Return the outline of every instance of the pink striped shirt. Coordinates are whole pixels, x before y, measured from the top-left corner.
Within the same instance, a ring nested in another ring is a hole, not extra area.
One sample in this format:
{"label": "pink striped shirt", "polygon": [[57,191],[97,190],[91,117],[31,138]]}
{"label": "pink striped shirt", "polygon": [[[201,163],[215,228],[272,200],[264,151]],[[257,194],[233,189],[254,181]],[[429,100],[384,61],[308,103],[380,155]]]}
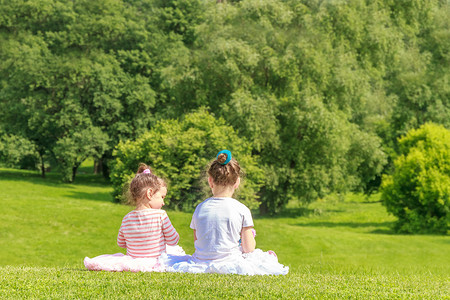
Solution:
{"label": "pink striped shirt", "polygon": [[149,257],[158,257],[161,253],[165,251],[167,245],[175,246],[179,240],[179,235],[171,223],[166,211],[159,209],[147,209],[143,210],[133,210],[124,217],[118,234],[117,243],[120,247],[128,249],[126,254],[136,258]]}

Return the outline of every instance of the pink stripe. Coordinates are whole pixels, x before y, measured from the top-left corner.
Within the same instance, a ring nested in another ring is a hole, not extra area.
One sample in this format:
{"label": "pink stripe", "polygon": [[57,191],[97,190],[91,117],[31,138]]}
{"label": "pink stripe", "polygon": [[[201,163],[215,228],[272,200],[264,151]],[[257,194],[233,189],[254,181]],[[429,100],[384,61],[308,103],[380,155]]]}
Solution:
{"label": "pink stripe", "polygon": [[132,243],[128,243],[128,247],[130,247],[132,249],[142,249],[146,247],[150,249],[157,248],[155,247],[163,246],[165,242],[164,240],[159,240],[161,241],[158,241],[151,243],[144,244],[138,245]]}
{"label": "pink stripe", "polygon": [[127,252],[127,256],[128,255],[135,258],[155,258],[160,256],[161,252],[158,252],[152,253],[148,255],[140,255],[134,254],[130,252]]}
{"label": "pink stripe", "polygon": [[133,224],[133,223],[137,224],[141,224],[145,222],[151,222],[160,223],[162,222],[161,218],[157,217],[153,218],[143,218],[136,220],[131,219],[125,220],[123,220],[122,224]]}
{"label": "pink stripe", "polygon": [[179,235],[176,233],[170,236],[165,236],[165,240],[172,240],[179,239]]}
{"label": "pink stripe", "polygon": [[157,248],[155,249],[150,251],[150,250],[143,251],[131,250],[133,249],[127,250],[127,253],[130,253],[134,255],[147,255],[160,254],[165,250],[162,248]]}
{"label": "pink stripe", "polygon": [[161,210],[155,210],[153,211],[147,211],[144,213],[138,213],[134,211],[125,216],[121,225],[117,241],[119,245],[123,245],[127,250],[127,254],[133,257],[157,257],[166,249],[166,244],[175,245],[178,243],[180,237],[176,230],[172,225],[166,212]]}
{"label": "pink stripe", "polygon": [[156,229],[152,230],[148,229],[140,229],[142,230],[134,229],[130,229],[124,232],[124,237],[127,236],[129,236],[131,234],[144,234],[144,233],[148,235],[155,235],[160,234],[162,233],[161,229]]}
{"label": "pink stripe", "polygon": [[131,251],[137,253],[147,253],[151,252],[160,251],[162,248],[163,250],[164,245],[160,245],[156,247],[140,248],[132,248],[128,247],[129,251]]}
{"label": "pink stripe", "polygon": [[126,219],[122,220],[122,223],[137,223],[144,222],[155,221],[161,222],[161,218],[158,216],[156,216],[152,218],[148,218],[130,219]]}
{"label": "pink stripe", "polygon": [[178,238],[179,236],[177,232],[173,232],[175,233],[171,235],[166,235],[165,238],[167,240],[172,240]]}
{"label": "pink stripe", "polygon": [[129,249],[129,252],[140,255],[146,255],[150,253],[160,253],[164,251],[164,248],[158,247],[158,248],[140,249]]}
{"label": "pink stripe", "polygon": [[123,218],[125,219],[123,220],[134,219],[146,218],[150,217],[159,216],[164,214],[164,211],[154,210],[156,211],[151,211],[143,213],[131,212]]}
{"label": "pink stripe", "polygon": [[164,248],[155,248],[151,250],[145,250],[141,251],[132,249],[126,251],[129,253],[132,253],[138,255],[150,255],[154,253],[160,253],[164,251]]}
{"label": "pink stripe", "polygon": [[171,239],[179,234],[176,233],[178,232],[173,232],[172,234],[166,235],[165,236],[166,239]]}
{"label": "pink stripe", "polygon": [[161,224],[159,223],[147,223],[143,224],[126,224],[121,226],[122,229],[127,228],[125,229],[134,228],[142,230],[148,230],[151,228],[155,228],[152,230],[161,230]]}
{"label": "pink stripe", "polygon": [[123,219],[123,221],[137,221],[149,219],[162,219],[160,214],[153,214],[151,215],[134,216],[130,216]]}
{"label": "pink stripe", "polygon": [[164,245],[165,241],[164,240],[160,240],[151,243],[143,244],[139,244],[139,245],[132,243],[128,243],[128,246],[134,249],[137,248],[148,247],[150,248],[158,246]]}
{"label": "pink stripe", "polygon": [[172,236],[173,234],[177,234],[176,230],[173,228],[172,229],[164,232],[164,235],[167,236]]}
{"label": "pink stripe", "polygon": [[156,219],[142,219],[138,221],[136,220],[137,221],[130,220],[122,222],[122,228],[123,226],[136,225],[155,224],[156,224],[160,225],[161,223],[160,219],[158,218]]}
{"label": "pink stripe", "polygon": [[127,232],[126,239],[138,239],[136,238],[143,239],[147,238],[160,237],[164,235],[162,233],[154,234],[149,234],[148,232],[144,232],[138,233],[139,232],[133,233],[135,232],[131,233],[132,232],[128,233]]}
{"label": "pink stripe", "polygon": [[140,241],[134,240],[129,240],[128,243],[135,245],[141,245],[157,242],[160,240],[163,240],[162,237],[156,237],[158,238],[144,240]]}
{"label": "pink stripe", "polygon": [[142,248],[135,248],[128,246],[127,249],[129,249],[131,251],[138,253],[143,253],[152,252],[156,249],[160,250],[160,249],[164,247],[164,243],[163,245],[158,245],[154,247]]}
{"label": "pink stripe", "polygon": [[176,246],[179,240],[178,239],[172,242],[173,241],[166,241],[166,244],[172,246]]}

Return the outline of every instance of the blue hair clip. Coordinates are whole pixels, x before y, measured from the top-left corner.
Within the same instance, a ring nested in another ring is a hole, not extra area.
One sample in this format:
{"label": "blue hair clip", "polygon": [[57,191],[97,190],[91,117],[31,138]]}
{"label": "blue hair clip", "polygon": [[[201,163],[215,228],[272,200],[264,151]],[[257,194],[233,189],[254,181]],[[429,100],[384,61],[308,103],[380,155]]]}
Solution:
{"label": "blue hair clip", "polygon": [[227,158],[224,163],[220,163],[223,165],[227,165],[225,164],[229,163],[232,158],[231,152],[228,150],[222,150],[217,154],[216,159],[217,159],[219,155],[223,153],[227,155]]}

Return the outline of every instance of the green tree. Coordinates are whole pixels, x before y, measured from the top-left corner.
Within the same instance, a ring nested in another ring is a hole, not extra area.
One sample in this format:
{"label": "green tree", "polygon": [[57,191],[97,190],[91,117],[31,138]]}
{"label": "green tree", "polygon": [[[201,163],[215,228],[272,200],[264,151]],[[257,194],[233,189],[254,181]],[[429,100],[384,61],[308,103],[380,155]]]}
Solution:
{"label": "green tree", "polygon": [[402,34],[402,38],[400,42],[401,48],[397,48],[391,61],[391,65],[387,73],[387,92],[395,95],[395,104],[393,105],[392,128],[394,138],[404,135],[411,129],[416,128],[427,122],[442,124],[450,129],[450,92],[448,86],[448,81],[450,72],[449,47],[448,38],[450,34],[449,19],[450,7],[447,1],[431,1],[411,1],[401,4],[397,2],[387,2],[392,12],[391,16],[394,24],[398,26]]}
{"label": "green tree", "polygon": [[204,14],[205,13],[203,1],[199,0],[161,0],[155,1],[156,5],[159,9],[159,23],[165,32],[179,34],[182,38],[183,42],[187,45],[192,45],[196,39],[195,28],[198,25],[203,22]]}
{"label": "green tree", "polygon": [[4,63],[0,67],[3,79],[0,83],[2,121],[7,132],[17,134],[33,142],[43,162],[46,156],[58,163],[66,181],[73,181],[78,166],[88,154],[106,161],[112,156],[112,148],[121,140],[136,136],[144,131],[154,119],[152,109],[155,105],[155,93],[150,86],[150,77],[154,62],[150,56],[155,50],[154,43],[163,48],[162,38],[149,40],[160,36],[148,32],[152,25],[142,21],[134,8],[118,1],[36,1],[12,1],[0,7],[5,14],[1,20],[0,26],[3,30],[0,35],[1,42],[0,57]]}
{"label": "green tree", "polygon": [[[226,4],[208,7],[205,22],[197,27],[196,47],[181,60],[175,61],[166,74],[171,79],[165,87],[165,92],[184,103],[172,111],[174,116],[200,105],[206,105],[217,115],[222,117],[252,143],[253,153],[259,155],[267,175],[261,195],[263,211],[274,213],[282,208],[291,198],[308,203],[331,191],[368,188],[371,182],[381,171],[386,160],[376,132],[386,118],[388,96],[383,93],[382,76],[358,60],[359,54],[357,50],[363,43],[367,15],[358,15],[366,12],[365,4],[360,3],[352,12],[347,5],[330,4],[318,6],[275,0],[261,2],[249,0],[230,5]],[[339,25],[326,23],[333,18],[337,20],[349,20]],[[343,36],[336,36],[345,28],[347,33]],[[352,29],[355,24],[363,28]],[[381,28],[385,25],[380,22],[377,27]]]}
{"label": "green tree", "polygon": [[229,149],[240,164],[245,174],[236,197],[251,209],[258,208],[258,193],[263,180],[263,173],[257,162],[256,157],[252,156],[250,143],[236,133],[233,128],[227,125],[223,119],[214,117],[203,108],[196,112],[187,114],[181,120],[166,120],[159,122],[150,130],[134,141],[121,142],[117,147],[114,153],[115,158],[111,177],[113,184],[115,197],[121,201],[126,202],[123,192],[126,191],[127,184],[134,176],[140,161],[150,165],[154,173],[168,181],[168,194],[165,200],[167,207],[190,211],[200,202],[209,196],[210,192],[207,185],[206,170],[209,162],[213,160],[218,151],[225,149]]}
{"label": "green tree", "polygon": [[[8,74],[10,79],[3,87],[1,91],[3,112],[2,114],[5,127],[10,133],[16,131],[22,136],[33,142],[41,156],[48,154],[61,163],[60,167],[65,181],[73,181],[77,168],[82,161],[67,158],[70,153],[81,158],[88,157],[79,153],[89,153],[97,157],[102,155],[106,147],[107,137],[95,123],[94,115],[89,113],[89,109],[94,109],[97,100],[109,99],[108,91],[104,84],[100,88],[104,90],[99,96],[95,98],[95,90],[89,83],[96,74],[101,73],[102,59],[101,55],[93,57],[101,61],[96,65],[89,67],[92,61],[85,57],[69,56],[61,57],[52,54],[42,39],[32,36],[24,35],[21,40],[11,40],[8,44],[10,51],[5,53],[4,58],[8,67],[4,72]],[[101,109],[96,110],[97,113],[103,109],[108,110],[105,102],[98,104]],[[92,100],[95,105],[88,106]],[[104,72],[108,77],[111,72]],[[106,69],[110,66],[102,64]],[[106,85],[111,83],[105,80]],[[67,163],[74,162],[73,166]]]}
{"label": "green tree", "polygon": [[[449,4],[442,0],[381,1],[252,0],[236,1],[138,0],[71,1],[67,0],[12,0],[0,4],[0,88],[1,122],[6,133],[28,139],[36,148],[43,162],[47,157],[65,166],[65,175],[74,171],[68,164],[76,164],[87,153],[101,157],[106,175],[114,146],[119,142],[139,137],[161,119],[176,119],[205,106],[251,143],[251,150],[266,172],[264,188],[260,192],[262,208],[272,213],[281,209],[291,199],[307,203],[331,191],[361,190],[368,192],[378,187],[381,173],[391,170],[398,137],[428,121],[450,126],[449,67]],[[95,133],[97,144],[90,150],[75,149],[74,144],[90,144],[90,139],[80,140],[79,132]],[[75,159],[64,159],[73,151],[78,151]]]}
{"label": "green tree", "polygon": [[399,139],[400,155],[394,162],[395,170],[393,174],[384,176],[382,186],[382,200],[388,211],[398,218],[395,228],[398,232],[417,233],[437,233],[446,234],[450,223],[450,131],[439,125],[428,123],[415,130],[409,131],[407,135]]}
{"label": "green tree", "polygon": [[11,167],[15,167],[27,169],[36,169],[39,163],[39,158],[34,144],[28,140],[20,136],[14,135],[5,134],[0,131],[0,164],[4,166]]}

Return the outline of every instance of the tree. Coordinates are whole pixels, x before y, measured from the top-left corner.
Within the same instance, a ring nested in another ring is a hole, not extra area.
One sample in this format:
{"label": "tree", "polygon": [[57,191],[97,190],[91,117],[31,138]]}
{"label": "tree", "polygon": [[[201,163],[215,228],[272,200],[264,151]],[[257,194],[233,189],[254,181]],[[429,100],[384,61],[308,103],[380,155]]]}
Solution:
{"label": "tree", "polygon": [[[259,156],[267,174],[264,187],[261,192],[262,212],[276,213],[290,200],[295,199],[307,204],[330,191],[342,191],[368,188],[371,182],[381,171],[386,160],[372,119],[384,120],[386,116],[382,107],[388,103],[387,96],[380,92],[382,85],[382,76],[373,77],[374,70],[366,68],[366,63],[358,62],[358,52],[352,48],[361,47],[365,24],[369,18],[358,15],[365,10],[364,5],[352,12],[345,4],[325,4],[317,7],[283,1],[272,0],[268,1],[244,1],[231,5],[227,4],[210,6],[204,23],[198,26],[195,48],[181,60],[174,60],[171,70],[165,74],[171,79],[164,92],[180,100],[184,105],[172,108],[173,117],[201,105],[207,105],[217,115],[223,118],[251,142],[253,153]],[[349,20],[348,24],[330,24],[325,22],[333,18],[337,20]],[[342,28],[346,28],[346,36],[338,36]],[[363,27],[353,28],[355,22]]]}
{"label": "tree", "polygon": [[155,104],[155,94],[150,85],[149,76],[154,65],[150,57],[153,43],[163,47],[162,39],[149,41],[146,25],[136,14],[135,9],[119,1],[43,1],[35,0],[22,5],[20,1],[13,1],[0,7],[6,14],[0,19],[1,39],[0,57],[4,63],[0,67],[0,72],[4,80],[0,81],[1,116],[5,130],[29,140],[35,145],[43,163],[47,156],[58,163],[66,181],[73,181],[79,164],[89,155],[106,160],[111,157],[113,147],[122,139],[133,137],[144,131],[154,119],[152,109]]}
{"label": "tree", "polygon": [[217,152],[223,149],[229,149],[240,164],[245,173],[236,197],[251,209],[258,208],[258,193],[263,180],[263,173],[257,162],[257,157],[251,156],[251,144],[236,133],[233,128],[227,125],[223,119],[214,117],[203,108],[198,111],[188,114],[179,120],[166,120],[158,122],[153,128],[133,141],[121,142],[114,151],[114,161],[111,178],[114,188],[115,199],[126,202],[123,192],[126,191],[127,184],[134,176],[140,161],[150,165],[154,173],[168,181],[168,194],[165,200],[167,207],[190,211],[210,194],[205,173],[208,163],[214,159]]}
{"label": "tree", "polygon": [[386,89],[388,93],[394,95],[395,102],[393,109],[391,127],[394,139],[404,135],[410,130],[429,122],[441,124],[450,129],[450,91],[448,87],[448,82],[450,71],[450,64],[448,52],[449,46],[448,36],[450,35],[449,18],[450,6],[444,1],[410,1],[405,5],[401,5],[397,2],[387,2],[392,12],[392,20],[400,29],[402,34],[401,47],[392,52],[393,54],[390,67],[387,71],[387,84]]}
{"label": "tree", "polygon": [[383,176],[382,191],[382,198],[383,204],[389,212],[398,218],[394,229],[399,232],[416,233],[435,233],[446,234],[450,223],[450,131],[439,125],[428,123],[415,130],[411,130],[403,137],[399,139],[400,154],[394,163],[395,167],[394,174]]}
{"label": "tree", "polygon": [[[329,192],[362,191],[369,192],[378,188],[381,172],[388,172],[392,166],[392,156],[397,149],[397,137],[429,120],[450,127],[448,35],[448,3],[440,0],[397,2],[390,0],[370,1],[260,0],[228,1],[218,4],[214,1],[160,0],[101,0],[97,1],[41,0],[4,2],[0,7],[0,120],[6,133],[30,140],[42,158],[49,157],[63,165],[69,152],[75,151],[73,140],[86,145],[90,140],[79,141],[78,132],[94,132],[99,143],[87,152],[102,159],[105,173],[115,145],[121,141],[136,139],[160,120],[176,119],[206,106],[217,118],[221,118],[251,144],[251,151],[267,174],[260,196],[263,210],[276,214],[291,198],[306,204]],[[74,167],[83,156],[68,160]],[[67,175],[74,170],[67,166]]]}
{"label": "tree", "polygon": [[35,170],[39,162],[39,158],[34,144],[28,140],[16,135],[3,134],[0,130],[0,161],[1,165],[9,167],[15,167]]}
{"label": "tree", "polygon": [[[65,181],[73,181],[78,167],[87,156],[80,153],[88,153],[96,157],[101,156],[105,150],[108,138],[95,123],[94,115],[88,112],[96,106],[102,108],[95,110],[97,114],[103,110],[107,110],[111,103],[104,101],[111,99],[115,90],[108,90],[107,85],[111,81],[99,81],[106,84],[101,85],[94,81],[97,74],[102,74],[101,67],[109,69],[108,61],[101,55],[84,57],[70,56],[60,57],[51,53],[43,40],[29,35],[25,35],[17,40],[11,40],[8,46],[10,51],[5,51],[3,57],[9,67],[3,71],[8,74],[10,81],[1,89],[4,127],[10,132],[16,132],[34,143],[41,157],[48,154],[61,163],[60,167]],[[102,94],[95,98],[96,89],[103,89]],[[77,159],[72,159],[68,157],[76,155]],[[90,65],[96,59],[97,65]],[[103,72],[107,77],[111,73]],[[104,102],[98,104],[99,100]]]}

